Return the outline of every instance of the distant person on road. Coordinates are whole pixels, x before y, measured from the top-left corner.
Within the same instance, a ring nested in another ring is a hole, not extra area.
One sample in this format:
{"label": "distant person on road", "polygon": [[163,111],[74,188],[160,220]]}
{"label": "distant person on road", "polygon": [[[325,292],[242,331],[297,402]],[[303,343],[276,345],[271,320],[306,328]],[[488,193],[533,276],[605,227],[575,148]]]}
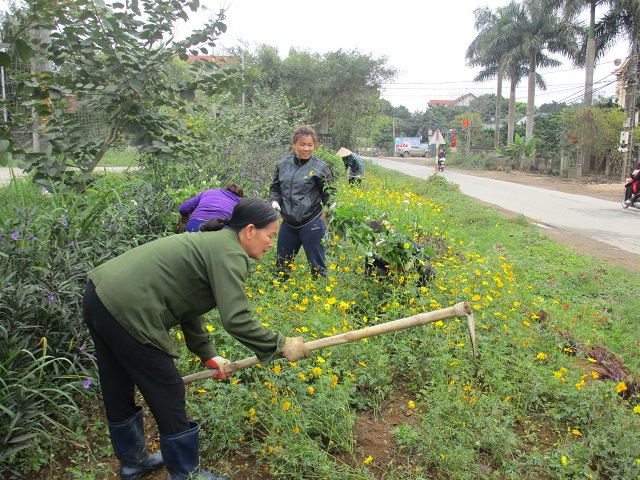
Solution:
{"label": "distant person on road", "polygon": [[640,163],[639,161],[636,168],[626,180],[625,185],[625,205],[632,205],[636,200],[640,192],[639,188],[640,184]]}
{"label": "distant person on road", "polygon": [[357,154],[352,152],[342,146],[336,154],[341,157],[345,166],[345,171],[349,170],[349,184],[352,185],[356,184],[360,185],[364,176],[365,169],[363,159]]}
{"label": "distant person on road", "polygon": [[328,166],[312,154],[318,145],[318,137],[312,126],[304,125],[295,129],[291,142],[293,150],[292,154],[278,161],[269,192],[269,198],[274,208],[281,212],[282,218],[277,241],[276,268],[287,276],[286,263],[291,262],[302,246],[314,273],[319,276],[326,276],[325,251],[322,241],[327,227],[325,222],[321,217],[324,205],[329,205],[334,190],[331,186],[333,176]]}
{"label": "distant person on road", "polygon": [[224,220],[230,218],[234,208],[244,196],[243,189],[238,185],[234,183],[229,183],[225,189],[212,189],[206,190],[186,201],[181,204],[179,208],[179,212],[183,218],[188,217],[186,228],[186,232],[195,232],[199,231],[201,225],[206,221],[212,218],[220,218]]}

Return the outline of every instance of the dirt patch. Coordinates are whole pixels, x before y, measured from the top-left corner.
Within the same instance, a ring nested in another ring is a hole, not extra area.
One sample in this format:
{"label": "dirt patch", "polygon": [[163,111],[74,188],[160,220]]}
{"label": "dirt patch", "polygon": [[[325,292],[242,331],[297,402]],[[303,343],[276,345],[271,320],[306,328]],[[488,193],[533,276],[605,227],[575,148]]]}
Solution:
{"label": "dirt patch", "polygon": [[[623,192],[622,182],[610,178],[594,177],[584,177],[577,179],[569,179],[556,176],[524,172],[514,172],[465,170],[453,168],[447,168],[453,172],[495,179],[535,187],[555,190],[573,194],[589,196],[610,201],[619,202]],[[555,229],[542,229],[540,231],[558,242],[569,246],[577,253],[602,259],[609,265],[621,267],[640,274],[640,262],[629,262],[629,253],[625,251],[597,241],[574,234]],[[388,157],[388,160],[435,168],[433,158],[411,157],[407,158],[397,157]],[[490,206],[507,218],[516,218],[518,214],[494,205]]]}

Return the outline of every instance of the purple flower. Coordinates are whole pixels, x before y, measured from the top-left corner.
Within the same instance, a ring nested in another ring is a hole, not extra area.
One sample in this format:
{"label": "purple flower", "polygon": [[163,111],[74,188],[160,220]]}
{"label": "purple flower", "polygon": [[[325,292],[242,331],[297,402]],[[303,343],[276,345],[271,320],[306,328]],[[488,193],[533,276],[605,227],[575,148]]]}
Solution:
{"label": "purple flower", "polygon": [[46,298],[50,301],[54,301],[55,299],[55,295],[52,294],[50,295]]}
{"label": "purple flower", "polygon": [[149,185],[147,188],[148,192],[151,192],[151,188]]}
{"label": "purple flower", "polygon": [[86,389],[90,388],[92,382],[91,378],[87,378],[83,384],[83,387]]}
{"label": "purple flower", "polygon": [[4,237],[0,237],[0,244],[4,243]]}
{"label": "purple flower", "polygon": [[128,196],[129,195],[128,192],[124,192],[124,196]]}
{"label": "purple flower", "polygon": [[19,234],[20,233],[16,232],[12,234],[11,237],[14,240],[18,240],[19,236]]}
{"label": "purple flower", "polygon": [[29,239],[32,241],[36,241],[37,239],[37,237],[35,236],[33,236]]}
{"label": "purple flower", "polygon": [[115,226],[112,222],[109,226],[110,230],[111,229],[115,228]]}
{"label": "purple flower", "polygon": [[70,247],[74,247],[75,246],[75,242],[73,241],[72,240],[69,244]]}
{"label": "purple flower", "polygon": [[67,220],[62,220],[62,224],[64,227],[68,227],[68,223]]}

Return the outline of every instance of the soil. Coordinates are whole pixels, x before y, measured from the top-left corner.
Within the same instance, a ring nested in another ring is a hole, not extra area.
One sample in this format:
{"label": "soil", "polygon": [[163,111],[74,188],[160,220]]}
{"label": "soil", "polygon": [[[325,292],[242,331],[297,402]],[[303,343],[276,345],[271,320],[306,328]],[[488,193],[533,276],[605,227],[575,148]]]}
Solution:
{"label": "soil", "polygon": [[[518,172],[465,170],[447,167],[447,169],[454,172],[484,177],[536,187],[555,190],[573,194],[584,195],[616,202],[620,202],[622,191],[621,181],[614,179],[595,176],[589,176],[576,179],[562,178],[558,176],[517,171]],[[608,264],[625,268],[636,273],[640,273],[640,263],[629,262],[629,253],[606,244],[590,239],[556,229],[542,229],[541,232],[559,242],[569,246],[581,254],[602,259]],[[434,167],[433,159],[429,158],[413,157],[406,158],[398,157],[389,157],[388,160],[424,166]],[[491,206],[508,218],[513,218],[519,215],[496,206]]]}

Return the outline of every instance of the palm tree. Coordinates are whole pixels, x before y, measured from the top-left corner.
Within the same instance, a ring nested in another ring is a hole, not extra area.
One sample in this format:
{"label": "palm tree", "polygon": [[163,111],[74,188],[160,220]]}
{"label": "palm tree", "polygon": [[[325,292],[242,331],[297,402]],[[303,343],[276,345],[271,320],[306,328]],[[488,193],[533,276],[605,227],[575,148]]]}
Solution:
{"label": "palm tree", "polygon": [[590,107],[592,103],[593,89],[593,81],[596,58],[602,55],[605,51],[596,52],[595,28],[596,26],[596,7],[611,6],[615,3],[615,0],[557,0],[555,6],[562,7],[566,18],[572,19],[585,9],[589,9],[589,24],[586,33],[586,43],[585,41],[573,62],[577,65],[584,65],[586,70],[585,77],[585,87],[583,103],[585,107]]}
{"label": "palm tree", "polygon": [[469,66],[480,66],[484,67],[473,80],[476,82],[482,82],[497,77],[496,98],[494,147],[498,147],[499,143],[499,129],[501,117],[502,86],[503,74],[500,67],[500,62],[501,58],[505,52],[498,51],[497,44],[493,37],[500,34],[498,24],[500,18],[487,7],[482,7],[474,9],[474,14],[476,18],[475,24],[475,28],[479,33],[466,50],[466,57]]}
{"label": "palm tree", "polygon": [[556,66],[560,64],[558,60],[548,56],[545,52],[562,54],[574,59],[578,49],[575,39],[580,30],[579,26],[571,20],[554,15],[554,9],[553,0],[525,0],[520,4],[512,2],[505,8],[509,10],[508,18],[511,20],[501,28],[504,35],[519,39],[520,43],[512,52],[513,56],[517,58],[527,58],[529,63],[528,80],[526,135],[527,140],[533,137],[536,76],[536,68],[541,67]]}

